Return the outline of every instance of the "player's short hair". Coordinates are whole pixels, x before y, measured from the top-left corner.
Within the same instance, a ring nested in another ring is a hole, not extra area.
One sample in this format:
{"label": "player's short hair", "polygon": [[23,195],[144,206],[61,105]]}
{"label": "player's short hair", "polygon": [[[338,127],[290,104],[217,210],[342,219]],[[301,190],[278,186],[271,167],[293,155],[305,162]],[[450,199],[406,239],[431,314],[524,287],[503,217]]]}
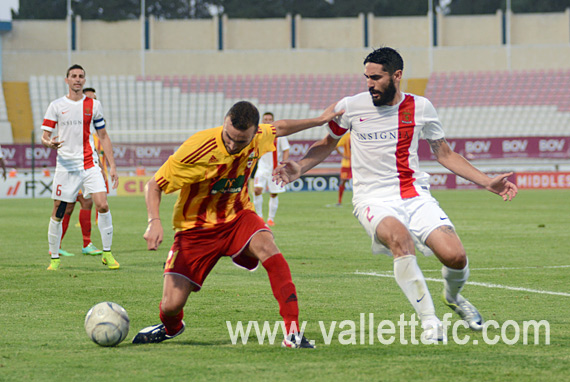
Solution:
{"label": "player's short hair", "polygon": [[271,112],[265,112],[263,115],[263,116],[268,115],[269,115],[273,118],[271,119],[274,119],[274,114]]}
{"label": "player's short hair", "polygon": [[95,89],[91,87],[88,87],[83,89],[83,93],[87,92],[91,92],[96,93],[96,90]]}
{"label": "player's short hair", "polygon": [[247,130],[253,126],[258,126],[259,124],[260,117],[258,109],[251,103],[247,101],[239,101],[233,105],[227,113],[225,117],[229,117],[233,125],[236,129],[244,131]]}
{"label": "player's short hair", "polygon": [[383,65],[385,71],[386,71],[391,75],[398,70],[403,70],[404,66],[404,62],[401,56],[395,49],[388,47],[383,47],[376,49],[367,56],[364,61],[364,65],[369,62],[378,64]]}
{"label": "player's short hair", "polygon": [[78,69],[82,70],[84,73],[85,75],[85,71],[84,69],[81,65],[77,64],[75,64],[73,65],[67,69],[66,75],[66,79],[68,77],[71,70]]}

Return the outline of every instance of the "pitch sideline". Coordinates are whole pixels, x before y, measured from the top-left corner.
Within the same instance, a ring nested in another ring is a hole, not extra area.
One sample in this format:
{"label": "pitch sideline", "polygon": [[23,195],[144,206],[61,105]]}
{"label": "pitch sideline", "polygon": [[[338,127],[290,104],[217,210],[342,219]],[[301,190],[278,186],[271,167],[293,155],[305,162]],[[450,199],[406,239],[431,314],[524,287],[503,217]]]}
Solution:
{"label": "pitch sideline", "polygon": [[[552,295],[557,295],[561,296],[570,297],[570,293],[550,291],[520,287],[516,287],[497,284],[477,282],[473,281],[469,281],[465,284],[470,285],[481,286],[489,288],[501,289],[534,293]],[[359,275],[366,275],[370,276],[390,278],[394,278],[394,274],[385,273],[369,272],[365,272],[355,271],[354,274]],[[426,277],[425,280],[443,283],[443,279],[430,278]],[[559,267],[570,267],[570,266],[556,266]],[[508,268],[496,268],[499,269],[510,269]]]}

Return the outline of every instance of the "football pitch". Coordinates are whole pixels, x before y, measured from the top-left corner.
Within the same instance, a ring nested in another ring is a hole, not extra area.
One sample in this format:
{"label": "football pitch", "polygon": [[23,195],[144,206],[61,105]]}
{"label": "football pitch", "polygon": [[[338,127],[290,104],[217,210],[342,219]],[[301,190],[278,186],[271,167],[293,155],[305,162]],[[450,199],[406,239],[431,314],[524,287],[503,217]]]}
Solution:
{"label": "football pitch", "polygon": [[[2,298],[0,314],[0,381],[235,381],[344,380],[397,381],[566,381],[570,373],[570,190],[522,191],[510,204],[485,191],[434,191],[433,193],[454,223],[470,258],[471,277],[462,294],[476,305],[486,320],[496,322],[484,334],[456,325],[458,315],[451,316],[447,344],[430,345],[412,344],[412,325],[401,326],[401,314],[409,322],[414,311],[392,277],[392,259],[370,254],[370,240],[352,214],[349,192],[342,207],[335,207],[336,192],[281,194],[274,233],[278,246],[288,260],[299,297],[300,321],[306,321],[305,336],[316,343],[316,350],[280,348],[281,334],[277,334],[273,344],[257,335],[252,322],[272,329],[281,318],[263,267],[252,273],[235,267],[229,258],[222,258],[206,281],[201,292],[191,295],[185,309],[186,333],[162,344],[134,345],[130,342],[140,328],[158,323],[158,305],[162,291],[162,268],[174,236],[169,226],[174,197],[163,196],[161,213],[166,237],[158,252],[148,252],[142,236],[146,227],[146,211],[143,197],[115,197],[108,200],[113,214],[114,236],[113,253],[122,266],[117,272],[106,269],[99,257],[83,256],[77,206],[61,248],[77,254],[73,257],[62,257],[60,271],[48,273],[47,230],[52,201],[48,199],[24,200],[0,200],[0,287]],[[97,346],[87,336],[83,327],[85,314],[96,302],[113,301],[127,309],[132,327],[125,341],[113,349]],[[441,301],[441,264],[433,257],[417,256],[440,317],[451,311]],[[252,328],[246,337],[235,335],[238,324]],[[100,233],[94,224],[92,235],[93,243],[100,248]],[[528,338],[524,342],[525,322],[543,322],[528,328]],[[394,322],[396,331],[379,332]],[[415,327],[417,339],[422,329]]]}

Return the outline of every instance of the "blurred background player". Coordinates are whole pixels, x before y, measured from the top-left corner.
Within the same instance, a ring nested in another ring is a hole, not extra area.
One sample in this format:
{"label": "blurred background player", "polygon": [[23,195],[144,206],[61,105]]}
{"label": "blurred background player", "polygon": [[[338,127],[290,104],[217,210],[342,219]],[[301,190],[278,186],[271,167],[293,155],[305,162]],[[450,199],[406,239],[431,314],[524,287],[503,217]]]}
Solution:
{"label": "blurred background player", "polygon": [[[51,258],[48,270],[58,270],[60,265],[59,251],[62,233],[62,222],[68,203],[75,203],[80,189],[84,190],[84,196],[91,196],[99,214],[98,225],[101,235],[103,248],[102,263],[110,269],[118,269],[120,265],[115,259],[111,251],[113,232],[112,218],[107,201],[107,188],[101,170],[93,139],[93,133],[97,133],[102,146],[108,154],[107,158],[110,168],[110,177],[115,189],[118,185],[118,177],[112,149],[112,144],[107,132],[101,105],[97,100],[87,97],[82,93],[85,82],[85,71],[81,66],[76,64],[67,69],[65,81],[69,89],[68,94],[51,102],[46,112],[42,126],[43,133],[41,139],[43,146],[57,150],[57,163],[52,185],[52,197],[54,204],[48,230],[49,251]],[[58,136],[51,137],[57,126]]]}
{"label": "blurred background player", "polygon": [[[268,217],[267,224],[274,227],[274,222],[279,202],[278,194],[285,192],[285,188],[272,181],[272,172],[280,162],[288,160],[290,146],[286,137],[276,137],[274,143],[277,151],[270,152],[262,156],[258,161],[254,179],[254,194],[253,201],[257,214],[263,218],[263,192],[267,190],[270,194],[268,210]],[[274,115],[270,112],[266,112],[262,118],[262,123],[267,124],[273,124],[274,120]]]}
{"label": "blurred background player", "polygon": [[337,145],[337,149],[341,147],[342,153],[342,157],[340,174],[339,187],[338,201],[337,206],[341,206],[346,183],[352,178],[351,160],[350,143],[350,133],[348,132],[340,139]]}
{"label": "blurred background player", "polygon": [[[79,224],[82,232],[83,242],[82,254],[89,255],[93,256],[102,255],[103,251],[95,247],[91,241],[91,231],[92,227],[91,220],[91,213],[93,205],[92,197],[86,198],[80,190],[76,200],[80,203]],[[74,210],[76,203],[68,203],[62,222],[62,234],[61,241],[64,238],[68,228],[71,216]],[[92,99],[97,99],[95,88],[83,88],[83,94]],[[101,154],[99,162],[106,185],[108,189],[104,159]],[[97,136],[93,136],[95,147],[97,152],[101,152],[101,145]],[[60,248],[59,254],[63,256],[74,256],[74,254]]]}
{"label": "blurred background player", "polygon": [[1,145],[0,147],[0,165],[2,168],[2,176],[5,181],[6,179],[6,170],[5,163],[3,155]]}

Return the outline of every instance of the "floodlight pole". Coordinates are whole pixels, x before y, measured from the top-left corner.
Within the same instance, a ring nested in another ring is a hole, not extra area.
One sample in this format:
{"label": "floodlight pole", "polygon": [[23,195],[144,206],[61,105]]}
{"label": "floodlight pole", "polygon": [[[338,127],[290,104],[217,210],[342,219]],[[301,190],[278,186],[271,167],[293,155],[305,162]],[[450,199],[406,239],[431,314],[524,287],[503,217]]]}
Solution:
{"label": "floodlight pole", "polygon": [[511,42],[511,17],[512,13],[511,4],[511,0],[506,0],[506,49],[507,67],[508,71],[512,71],[512,63]]}
{"label": "floodlight pole", "polygon": [[428,0],[428,25],[429,43],[428,52],[429,72],[430,76],[433,71],[433,60],[434,30],[434,25],[433,0]]}
{"label": "floodlight pole", "polygon": [[72,43],[72,15],[71,0],[67,0],[67,24],[68,40],[67,49],[68,63],[68,67],[72,66],[71,65]]}
{"label": "floodlight pole", "polygon": [[141,0],[141,17],[140,15],[141,23],[141,74],[144,78],[145,74],[145,52],[146,42],[145,37],[146,39],[145,17],[146,12],[145,11],[146,6],[145,5],[145,0]]}

